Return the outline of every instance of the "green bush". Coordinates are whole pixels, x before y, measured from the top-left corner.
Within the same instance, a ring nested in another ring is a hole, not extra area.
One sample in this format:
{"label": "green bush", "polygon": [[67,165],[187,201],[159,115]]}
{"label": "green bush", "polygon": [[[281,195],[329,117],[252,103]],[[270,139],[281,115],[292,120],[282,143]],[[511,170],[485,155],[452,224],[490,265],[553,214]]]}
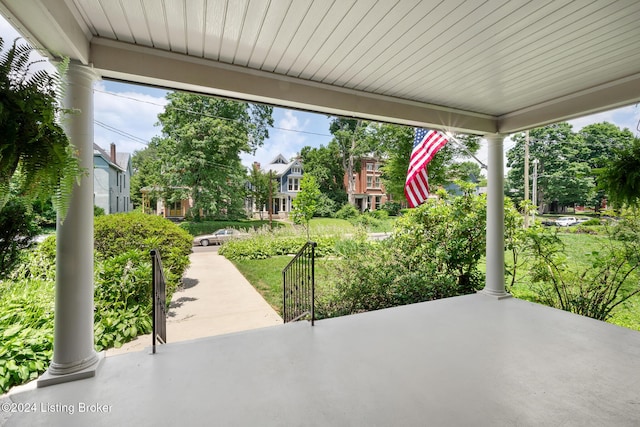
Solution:
{"label": "green bush", "polygon": [[401,208],[401,204],[397,202],[393,202],[389,201],[383,204],[381,208],[386,211],[387,211],[388,214],[392,216],[396,216],[400,214]]}
{"label": "green bush", "polygon": [[143,213],[129,213],[108,215],[95,218],[94,225],[96,260],[101,261],[117,257],[121,254],[128,251],[136,251],[140,252],[138,260],[148,256],[152,249],[159,249],[167,282],[167,290],[168,298],[178,285],[189,263],[189,255],[191,251],[193,239],[189,233],[172,222],[159,216],[143,214]]}
{"label": "green bush", "polygon": [[335,217],[341,219],[348,219],[353,218],[359,215],[360,214],[356,207],[350,204],[344,204],[337,213],[336,211]]}
{"label": "green bush", "polygon": [[[180,227],[188,232],[193,236],[206,234],[210,234],[220,229],[229,228],[246,231],[255,230],[259,229],[269,224],[269,220],[252,220],[250,221],[213,221],[191,222],[183,222],[179,224]],[[274,221],[273,226],[278,228],[285,226],[281,223]]]}

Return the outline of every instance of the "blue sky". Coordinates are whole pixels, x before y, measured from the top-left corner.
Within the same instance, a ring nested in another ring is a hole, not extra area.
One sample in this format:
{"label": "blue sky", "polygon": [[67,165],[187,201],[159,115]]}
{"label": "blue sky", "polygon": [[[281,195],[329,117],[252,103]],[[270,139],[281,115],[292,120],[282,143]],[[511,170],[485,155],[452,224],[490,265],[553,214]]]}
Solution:
{"label": "blue sky", "polygon": [[[111,142],[116,144],[118,151],[132,153],[145,147],[144,143],[150,141],[152,137],[160,134],[160,129],[157,125],[157,115],[164,109],[166,91],[149,87],[106,81],[97,81],[94,85],[94,137],[97,144],[107,150]],[[269,131],[271,137],[252,155],[246,154],[242,156],[243,163],[248,166],[255,161],[266,164],[278,154],[282,154],[287,158],[294,156],[303,147],[308,145],[315,147],[328,144],[331,139],[329,131],[329,118],[325,115],[278,108],[274,108],[274,128]],[[639,135],[640,106],[634,105],[572,120],[571,121],[575,131],[588,124],[606,121],[613,123],[622,128],[629,128],[634,134]],[[0,36],[7,46],[19,35],[0,15]],[[482,144],[478,157],[482,162],[487,163],[486,144]],[[506,138],[504,145],[505,153],[514,143]]]}

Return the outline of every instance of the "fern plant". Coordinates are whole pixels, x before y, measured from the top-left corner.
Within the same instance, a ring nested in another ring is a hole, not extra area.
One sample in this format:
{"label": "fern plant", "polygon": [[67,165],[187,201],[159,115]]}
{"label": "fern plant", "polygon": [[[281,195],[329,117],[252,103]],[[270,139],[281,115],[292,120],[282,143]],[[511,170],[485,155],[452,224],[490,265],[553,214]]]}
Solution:
{"label": "fern plant", "polygon": [[[16,39],[10,48],[3,52],[0,58],[0,210],[4,206],[10,195],[10,181],[18,185],[17,192],[19,196],[34,200],[52,197],[53,204],[61,218],[65,218],[73,186],[83,173],[74,149],[59,123],[60,119],[71,111],[62,107],[60,102],[63,90],[62,77],[68,65],[68,60],[62,61],[58,66],[58,71],[53,75],[42,69],[36,69],[39,61],[34,61],[30,58],[33,48],[27,44],[18,44]],[[0,51],[5,43],[0,37]]]}

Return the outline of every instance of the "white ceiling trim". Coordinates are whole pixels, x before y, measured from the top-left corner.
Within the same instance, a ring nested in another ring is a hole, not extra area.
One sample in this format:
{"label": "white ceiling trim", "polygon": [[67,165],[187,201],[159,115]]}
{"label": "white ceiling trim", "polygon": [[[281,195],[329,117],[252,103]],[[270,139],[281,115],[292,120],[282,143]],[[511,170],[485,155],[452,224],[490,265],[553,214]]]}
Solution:
{"label": "white ceiling trim", "polygon": [[360,117],[365,119],[473,133],[495,133],[497,129],[495,118],[489,115],[357,91],[275,74],[187,56],[95,37],[91,46],[91,63],[103,77],[121,79],[170,88],[210,94],[336,115]]}

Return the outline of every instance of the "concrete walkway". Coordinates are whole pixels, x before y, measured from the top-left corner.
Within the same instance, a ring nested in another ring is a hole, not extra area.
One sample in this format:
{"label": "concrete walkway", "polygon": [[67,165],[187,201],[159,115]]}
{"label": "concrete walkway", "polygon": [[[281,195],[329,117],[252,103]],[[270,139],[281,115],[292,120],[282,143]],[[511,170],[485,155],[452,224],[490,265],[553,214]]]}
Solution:
{"label": "concrete walkway", "polygon": [[[184,276],[184,288],[174,293],[167,321],[167,341],[170,343],[270,326],[284,323],[276,312],[249,283],[229,260],[212,251],[210,252],[195,252],[190,255],[191,264]],[[151,335],[143,335],[117,349],[111,349],[106,352],[107,357],[134,351],[151,350]]]}

